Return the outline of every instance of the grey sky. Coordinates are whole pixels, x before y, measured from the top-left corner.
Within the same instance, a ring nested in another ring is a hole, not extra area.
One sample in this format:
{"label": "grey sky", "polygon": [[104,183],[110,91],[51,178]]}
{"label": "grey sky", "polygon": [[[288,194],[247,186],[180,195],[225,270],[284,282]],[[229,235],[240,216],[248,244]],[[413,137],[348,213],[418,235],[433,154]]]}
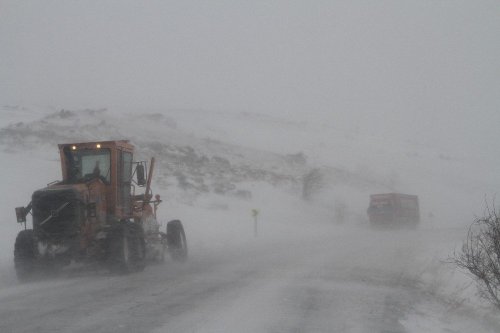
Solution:
{"label": "grey sky", "polygon": [[221,109],[320,118],[349,125],[358,124],[363,127],[383,121],[404,132],[428,130],[434,133],[445,130],[458,134],[489,132],[488,124],[500,122],[498,93],[500,89],[500,1],[123,1],[0,1],[0,102],[4,104],[33,104],[63,107],[147,107]]}

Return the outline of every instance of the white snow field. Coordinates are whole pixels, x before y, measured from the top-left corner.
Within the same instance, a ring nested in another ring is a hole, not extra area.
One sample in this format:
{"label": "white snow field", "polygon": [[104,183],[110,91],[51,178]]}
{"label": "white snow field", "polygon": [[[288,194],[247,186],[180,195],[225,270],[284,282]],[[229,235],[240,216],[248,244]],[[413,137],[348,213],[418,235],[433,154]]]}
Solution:
{"label": "white snow field", "polygon": [[[409,332],[500,332],[500,317],[497,311],[479,298],[469,276],[445,261],[458,249],[474,216],[482,212],[485,198],[492,198],[500,183],[493,158],[487,150],[432,144],[428,137],[416,142],[400,142],[363,131],[355,131],[331,124],[311,121],[274,118],[258,114],[219,112],[204,110],[55,110],[48,108],[2,106],[0,110],[0,144],[3,221],[0,225],[0,332]],[[28,204],[33,191],[61,177],[57,143],[128,139],[137,147],[136,159],[145,159],[155,155],[158,162],[152,189],[164,199],[159,209],[161,222],[179,218],[185,226],[189,248],[189,260],[182,264],[167,260],[164,264],[147,266],[144,272],[120,276],[110,274],[105,268],[71,266],[53,277],[30,283],[18,283],[13,266],[13,246],[16,235],[23,228],[15,222],[14,207]],[[420,195],[422,222],[417,230],[374,230],[369,227],[366,215],[369,194],[393,191]],[[314,168],[320,171],[322,182],[306,201],[303,197],[303,177]],[[259,209],[258,237],[254,237],[252,209]]]}

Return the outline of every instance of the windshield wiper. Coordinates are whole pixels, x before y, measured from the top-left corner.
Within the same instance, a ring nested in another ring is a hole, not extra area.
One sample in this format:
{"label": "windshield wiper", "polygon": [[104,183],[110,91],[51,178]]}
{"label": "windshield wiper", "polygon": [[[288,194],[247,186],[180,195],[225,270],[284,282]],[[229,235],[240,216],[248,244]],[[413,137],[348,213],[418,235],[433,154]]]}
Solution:
{"label": "windshield wiper", "polygon": [[71,203],[69,202],[65,202],[67,203],[63,203],[60,207],[55,210],[51,211],[51,214],[43,221],[39,224],[42,225],[44,224],[54,217],[58,216],[59,212],[63,209],[68,205]]}

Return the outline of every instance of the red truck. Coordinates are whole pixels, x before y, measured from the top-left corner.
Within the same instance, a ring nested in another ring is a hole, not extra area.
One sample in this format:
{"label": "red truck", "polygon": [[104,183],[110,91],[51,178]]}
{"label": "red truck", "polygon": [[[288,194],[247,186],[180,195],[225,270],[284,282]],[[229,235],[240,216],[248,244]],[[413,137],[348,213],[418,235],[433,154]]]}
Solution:
{"label": "red truck", "polygon": [[367,211],[369,219],[371,225],[376,226],[399,226],[416,227],[420,221],[418,196],[398,193],[386,193],[384,194],[374,194],[370,195],[370,204]]}

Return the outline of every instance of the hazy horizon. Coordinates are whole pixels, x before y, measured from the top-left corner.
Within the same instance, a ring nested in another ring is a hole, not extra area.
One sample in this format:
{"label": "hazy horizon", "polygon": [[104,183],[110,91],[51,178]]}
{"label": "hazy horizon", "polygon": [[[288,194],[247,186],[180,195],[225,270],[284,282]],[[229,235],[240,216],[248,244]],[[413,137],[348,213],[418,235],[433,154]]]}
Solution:
{"label": "hazy horizon", "polygon": [[151,1],[146,4],[129,1],[88,1],[84,2],[38,1],[17,2],[1,0],[0,41],[2,47],[0,69],[0,101],[7,104],[30,104],[72,107],[192,108],[256,112],[291,117],[324,117],[341,121],[354,119],[363,126],[382,118],[411,131],[416,126],[435,130],[447,123],[453,131],[465,129],[460,123],[469,122],[467,128],[476,131],[489,119],[499,120],[496,94],[500,87],[500,45],[498,41],[500,3],[493,1],[396,2],[289,1],[263,2],[183,3]]}

